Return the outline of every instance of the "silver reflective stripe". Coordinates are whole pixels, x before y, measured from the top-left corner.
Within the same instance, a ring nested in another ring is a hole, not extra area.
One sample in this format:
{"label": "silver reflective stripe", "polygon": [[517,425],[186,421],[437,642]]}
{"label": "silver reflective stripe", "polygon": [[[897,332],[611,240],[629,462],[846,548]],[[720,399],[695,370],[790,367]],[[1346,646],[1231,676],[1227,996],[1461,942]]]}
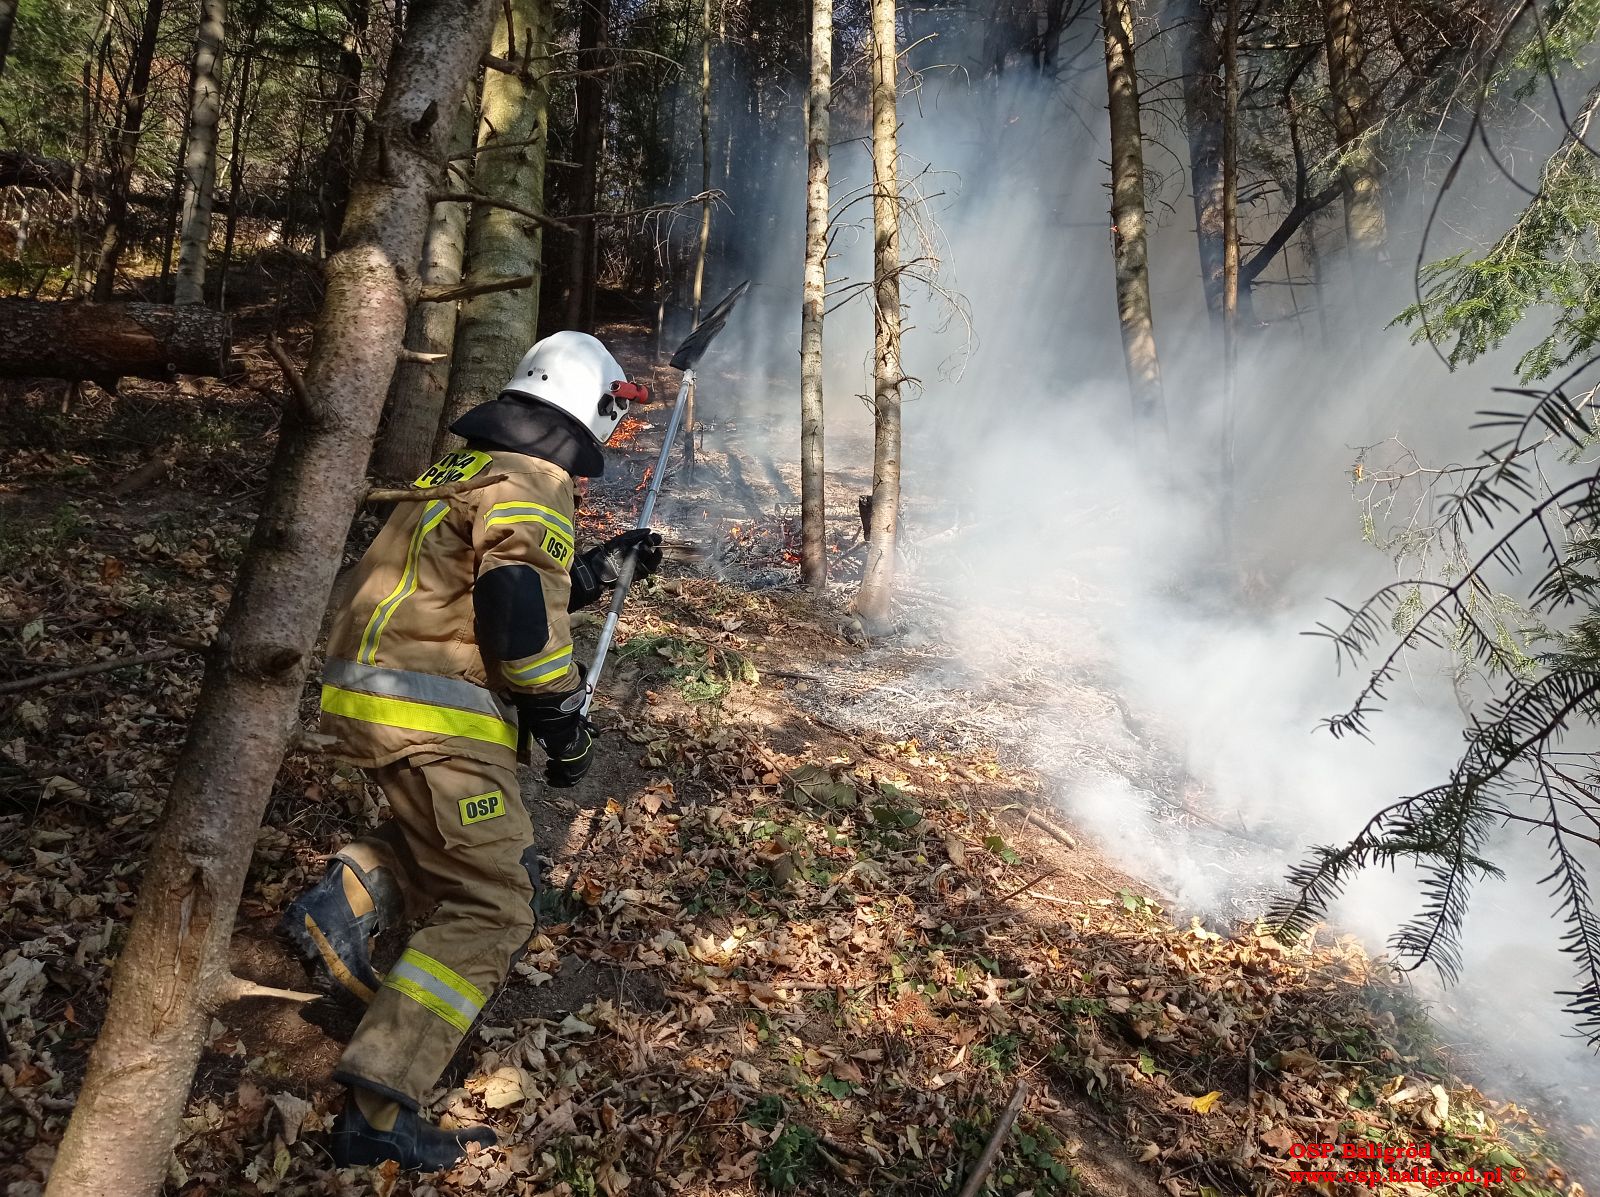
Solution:
{"label": "silver reflective stripe", "polygon": [[432,999],[455,1012],[459,1019],[446,1019],[462,1030],[467,1029],[481,1008],[481,1003],[477,1003],[435,975],[411,962],[406,953],[385,975],[385,985],[405,992],[412,987],[422,990]]}
{"label": "silver reflective stripe", "polygon": [[514,711],[487,689],[464,680],[417,672],[377,667],[341,659],[331,659],[326,662],[323,677],[326,684],[372,694],[413,700],[431,705],[449,707],[486,714],[510,722],[515,722]]}

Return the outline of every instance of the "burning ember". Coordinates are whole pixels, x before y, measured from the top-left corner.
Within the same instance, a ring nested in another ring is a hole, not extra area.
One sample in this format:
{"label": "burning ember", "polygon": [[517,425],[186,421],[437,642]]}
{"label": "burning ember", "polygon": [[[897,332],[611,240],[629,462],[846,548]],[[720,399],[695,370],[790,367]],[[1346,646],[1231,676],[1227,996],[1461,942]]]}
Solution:
{"label": "burning ember", "polygon": [[637,439],[641,431],[649,425],[642,419],[631,415],[623,418],[609,439],[608,444],[612,446],[629,444]]}
{"label": "burning ember", "polygon": [[654,464],[646,467],[641,482],[635,487],[635,493],[643,493],[649,485],[654,473]]}

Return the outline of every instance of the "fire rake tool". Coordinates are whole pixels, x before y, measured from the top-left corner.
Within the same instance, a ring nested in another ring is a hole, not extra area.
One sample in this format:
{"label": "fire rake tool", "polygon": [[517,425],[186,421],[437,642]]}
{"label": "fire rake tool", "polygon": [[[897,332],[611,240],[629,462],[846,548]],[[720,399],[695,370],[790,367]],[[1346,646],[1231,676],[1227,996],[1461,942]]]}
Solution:
{"label": "fire rake tool", "polygon": [[[738,286],[713,307],[675,352],[668,364],[683,372],[680,388],[669,420],[661,449],[635,526],[640,529],[649,527],[666,472],[668,459],[681,427],[689,391],[694,382],[694,368],[715,336],[721,331],[734,307],[751,285],[747,280]],[[593,702],[637,563],[636,550],[629,553],[620,570],[606,619],[597,644],[587,679],[588,690],[581,712],[586,717]]]}

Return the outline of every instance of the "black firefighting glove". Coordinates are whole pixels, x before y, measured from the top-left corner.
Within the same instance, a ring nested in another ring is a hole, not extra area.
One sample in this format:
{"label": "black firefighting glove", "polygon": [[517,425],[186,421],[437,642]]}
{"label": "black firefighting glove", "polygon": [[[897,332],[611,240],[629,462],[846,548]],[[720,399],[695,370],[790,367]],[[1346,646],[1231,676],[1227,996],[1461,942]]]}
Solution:
{"label": "black firefighting glove", "polygon": [[619,579],[630,552],[636,552],[635,581],[650,576],[660,568],[663,556],[660,536],[651,529],[634,529],[612,538],[576,557],[571,568],[571,596],[569,602],[569,612],[581,609],[598,599],[606,587],[613,586]]}
{"label": "black firefighting glove", "polygon": [[547,782],[554,787],[563,788],[573,786],[587,773],[594,760],[595,728],[581,713],[586,689],[581,681],[575,690],[563,694],[515,697],[521,733],[537,741],[548,756],[545,774]]}

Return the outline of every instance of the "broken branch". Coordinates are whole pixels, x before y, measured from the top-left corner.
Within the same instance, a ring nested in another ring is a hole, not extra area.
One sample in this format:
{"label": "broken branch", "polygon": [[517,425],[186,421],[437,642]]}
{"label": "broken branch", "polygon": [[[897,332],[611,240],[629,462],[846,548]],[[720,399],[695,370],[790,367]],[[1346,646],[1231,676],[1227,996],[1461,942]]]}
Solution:
{"label": "broken branch", "polygon": [[313,427],[322,427],[327,423],[328,410],[312,396],[299,370],[274,332],[268,334],[267,343],[268,351],[280,368],[303,418]]}
{"label": "broken branch", "polygon": [[166,661],[188,653],[204,651],[207,645],[193,641],[184,641],[165,648],[137,655],[100,661],[54,672],[0,683],[0,695],[16,694],[58,683],[107,672]]}
{"label": "broken branch", "polygon": [[405,348],[399,350],[398,361],[427,365],[438,364],[447,361],[450,355],[446,353],[427,352]]}
{"label": "broken branch", "polygon": [[506,479],[508,475],[500,473],[429,488],[370,488],[363,500],[367,503],[392,502],[422,502],[452,498],[462,494],[494,485]]}
{"label": "broken branch", "polygon": [[467,299],[479,295],[531,287],[538,283],[540,277],[537,273],[483,282],[471,282],[423,288],[418,295],[418,302],[433,303],[452,302]]}
{"label": "broken branch", "polygon": [[512,212],[545,227],[571,235],[575,232],[567,223],[534,210],[512,202],[473,192],[439,192],[430,194],[430,201],[435,204],[453,202],[461,202],[498,208]]}
{"label": "broken branch", "polygon": [[1019,1080],[1010,1101],[1000,1117],[986,1145],[966,1183],[960,1192],[959,1197],[976,1197],[983,1185],[984,1181],[997,1159],[1012,1126],[1021,1110],[1029,1091],[1029,1085],[1025,1079]]}
{"label": "broken branch", "polygon": [[318,993],[277,988],[256,983],[230,974],[217,988],[217,1005],[252,997],[272,998],[300,1003],[307,1003],[319,1000],[323,996]]}

